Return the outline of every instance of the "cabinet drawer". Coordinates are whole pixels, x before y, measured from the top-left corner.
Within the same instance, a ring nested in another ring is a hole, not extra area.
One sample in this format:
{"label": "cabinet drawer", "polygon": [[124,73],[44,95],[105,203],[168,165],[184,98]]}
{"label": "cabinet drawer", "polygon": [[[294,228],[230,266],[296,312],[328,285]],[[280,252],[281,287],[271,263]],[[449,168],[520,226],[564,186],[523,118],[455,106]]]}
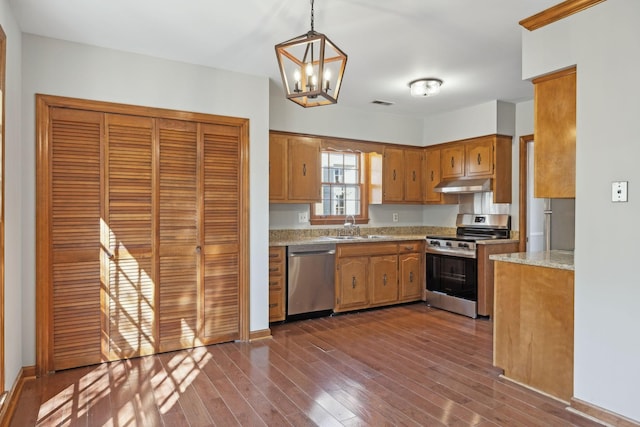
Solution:
{"label": "cabinet drawer", "polygon": [[284,275],[284,263],[278,263],[270,262],[269,265],[269,276],[280,276]]}
{"label": "cabinet drawer", "polygon": [[280,321],[285,319],[284,302],[284,295],[283,290],[269,290],[269,321],[271,322]]}
{"label": "cabinet drawer", "polygon": [[269,263],[280,263],[284,261],[284,257],[285,247],[275,246],[271,247],[269,247]]}
{"label": "cabinet drawer", "polygon": [[400,242],[398,245],[398,253],[403,254],[405,253],[422,252],[424,251],[424,241],[408,241],[406,242]]}
{"label": "cabinet drawer", "polygon": [[268,280],[269,286],[269,291],[273,290],[284,289],[284,276],[276,276],[270,275]]}
{"label": "cabinet drawer", "polygon": [[362,244],[347,244],[337,245],[337,257],[363,256],[393,254],[397,254],[398,247],[397,243],[366,243]]}

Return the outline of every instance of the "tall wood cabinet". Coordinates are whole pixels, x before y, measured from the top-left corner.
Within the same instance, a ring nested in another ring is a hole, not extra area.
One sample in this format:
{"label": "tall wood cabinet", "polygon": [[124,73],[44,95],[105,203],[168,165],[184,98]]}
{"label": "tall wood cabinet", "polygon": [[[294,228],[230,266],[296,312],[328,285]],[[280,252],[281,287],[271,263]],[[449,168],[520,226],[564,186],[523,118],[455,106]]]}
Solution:
{"label": "tall wood cabinet", "polygon": [[576,69],[575,67],[532,80],[534,84],[534,196],[541,198],[575,198],[576,144]]}
{"label": "tall wood cabinet", "polygon": [[[243,212],[246,159],[241,154],[247,149],[246,120],[226,119],[220,124],[123,113],[124,106],[43,97],[38,100],[39,130],[37,240],[38,312],[38,371],[44,372],[241,338],[241,310],[247,265],[243,250],[247,236],[242,230],[247,218]],[[54,106],[58,103],[72,102],[74,108]],[[96,111],[101,107],[118,113]],[[134,113],[141,110],[130,106]]]}

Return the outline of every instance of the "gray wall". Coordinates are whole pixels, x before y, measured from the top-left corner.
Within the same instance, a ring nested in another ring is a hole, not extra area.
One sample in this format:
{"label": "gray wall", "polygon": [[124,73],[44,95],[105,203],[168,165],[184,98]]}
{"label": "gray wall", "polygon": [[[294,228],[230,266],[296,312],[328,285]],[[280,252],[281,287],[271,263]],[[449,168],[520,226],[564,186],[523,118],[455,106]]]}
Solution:
{"label": "gray wall", "polygon": [[[575,279],[575,360],[574,397],[640,421],[640,369],[637,364],[640,359],[640,325],[638,265],[640,230],[636,225],[640,214],[640,180],[638,130],[640,87],[638,83],[640,26],[636,23],[640,14],[640,2],[636,0],[609,0],[563,20],[532,32],[523,30],[523,78],[530,78],[577,64],[577,121]],[[611,185],[613,181],[629,181],[629,203],[611,203]]]}
{"label": "gray wall", "polygon": [[[23,195],[22,188],[22,177],[24,173],[22,166],[21,116],[21,40],[22,36],[14,17],[6,2],[2,1],[0,5],[0,23],[7,37],[6,65],[5,124],[5,292],[4,316],[5,374],[4,388],[8,390],[12,387],[22,367],[29,364],[23,356],[22,320],[23,316],[22,303],[22,261],[23,257],[22,242]],[[33,334],[29,337],[34,340]]]}
{"label": "gray wall", "polygon": [[31,365],[35,364],[35,250],[34,246],[35,212],[35,132],[35,94],[39,93],[230,116],[250,118],[250,276],[251,314],[250,329],[254,331],[268,328],[268,281],[268,218],[262,213],[268,210],[268,163],[262,160],[268,158],[268,78],[251,76],[57,40],[24,34],[23,39],[22,147],[23,151],[23,211],[22,240],[24,245],[22,290],[23,334],[23,364]]}

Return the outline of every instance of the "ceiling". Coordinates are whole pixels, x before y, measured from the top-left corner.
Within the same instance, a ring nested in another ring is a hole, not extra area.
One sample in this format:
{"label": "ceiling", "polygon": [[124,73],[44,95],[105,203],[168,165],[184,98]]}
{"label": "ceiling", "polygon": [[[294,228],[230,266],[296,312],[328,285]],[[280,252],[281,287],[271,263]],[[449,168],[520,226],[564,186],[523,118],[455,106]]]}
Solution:
{"label": "ceiling", "polygon": [[[407,115],[424,116],[457,109],[494,100],[517,102],[533,98],[532,84],[521,80],[521,28],[517,22],[560,2],[553,0],[315,0],[315,30],[325,34],[349,56],[338,104],[358,109]],[[281,89],[281,82],[274,51],[274,45],[310,30],[310,0],[9,0],[23,32],[256,75],[267,76]],[[434,97],[410,98],[407,82],[422,77],[436,77],[444,81],[440,94]],[[392,106],[374,105],[373,100],[392,101]]]}

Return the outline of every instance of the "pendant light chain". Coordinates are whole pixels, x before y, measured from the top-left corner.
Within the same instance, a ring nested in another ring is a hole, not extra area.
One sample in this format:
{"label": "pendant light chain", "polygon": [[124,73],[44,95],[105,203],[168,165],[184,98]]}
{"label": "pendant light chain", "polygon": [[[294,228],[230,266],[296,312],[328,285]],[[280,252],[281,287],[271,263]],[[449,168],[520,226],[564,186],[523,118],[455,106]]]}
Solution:
{"label": "pendant light chain", "polygon": [[314,0],[311,0],[311,32],[314,33]]}

